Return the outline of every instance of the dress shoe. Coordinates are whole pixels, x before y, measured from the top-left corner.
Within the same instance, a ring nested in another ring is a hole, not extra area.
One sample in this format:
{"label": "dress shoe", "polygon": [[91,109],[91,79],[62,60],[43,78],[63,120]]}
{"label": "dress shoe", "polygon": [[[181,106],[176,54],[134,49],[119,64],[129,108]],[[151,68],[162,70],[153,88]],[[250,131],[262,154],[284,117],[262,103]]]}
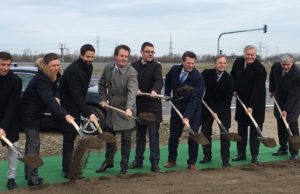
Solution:
{"label": "dress shoe", "polygon": [[36,186],[44,184],[43,183],[43,178],[41,177],[35,177],[37,178],[28,179],[28,186]]}
{"label": "dress shoe", "polygon": [[257,158],[255,157],[251,159],[251,164],[259,164],[259,162]]}
{"label": "dress shoe", "polygon": [[151,167],[151,171],[154,172],[160,172],[160,169],[158,164],[156,163],[154,164],[152,164]]}
{"label": "dress shoe", "polygon": [[246,156],[239,155],[237,156],[236,157],[231,160],[233,161],[239,161],[246,160]]}
{"label": "dress shoe", "polygon": [[127,169],[125,168],[121,168],[120,171],[120,173],[118,174],[123,175],[127,173]]}
{"label": "dress shoe", "polygon": [[293,161],[297,160],[297,155],[293,154],[290,156],[290,160],[294,160]]}
{"label": "dress shoe", "polygon": [[199,163],[207,163],[211,161],[211,157],[205,156],[203,158]]}
{"label": "dress shoe", "polygon": [[17,188],[17,186],[15,180],[16,179],[11,178],[9,180],[8,178],[7,184],[7,188],[8,190],[12,190],[16,188]]}
{"label": "dress shoe", "polygon": [[105,161],[104,161],[101,166],[102,167],[100,167],[96,170],[96,174],[97,173],[105,172],[108,168],[113,168],[113,164],[109,164]]}
{"label": "dress shoe", "polygon": [[230,166],[232,165],[228,162],[224,162],[222,166],[224,168],[232,167]]}
{"label": "dress shoe", "polygon": [[171,168],[176,165],[176,162],[168,162],[164,164],[164,167],[167,168]]}
{"label": "dress shoe", "polygon": [[197,169],[195,165],[196,164],[189,164],[188,167],[189,170],[196,170]]}
{"label": "dress shoe", "polygon": [[271,154],[274,156],[279,156],[286,155],[289,153],[287,151],[279,150],[278,151]]}
{"label": "dress shoe", "polygon": [[134,160],[128,168],[129,169],[138,169],[143,168],[143,163],[140,163],[135,160]]}

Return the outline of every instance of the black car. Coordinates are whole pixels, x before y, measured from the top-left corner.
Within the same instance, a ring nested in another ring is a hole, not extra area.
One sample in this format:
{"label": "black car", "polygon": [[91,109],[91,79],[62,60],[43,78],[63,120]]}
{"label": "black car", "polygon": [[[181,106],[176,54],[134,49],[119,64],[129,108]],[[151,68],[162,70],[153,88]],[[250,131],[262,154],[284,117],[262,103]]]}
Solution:
{"label": "black car", "polygon": [[[98,103],[99,103],[99,101],[98,86],[96,85],[94,86],[90,86],[87,93],[86,97],[86,101],[89,106],[90,110],[97,116],[100,123],[101,128],[104,129],[105,119],[105,110],[100,107]],[[12,72],[13,72],[22,79],[22,91],[24,91],[27,86],[32,78],[36,75],[38,71],[37,67],[25,66],[21,66],[17,67],[13,67],[11,68]],[[57,128],[53,121],[51,114],[52,113],[46,112],[44,114],[44,118],[42,122],[42,128],[49,129],[55,129]],[[94,127],[88,127],[83,129],[83,131],[87,134],[95,134],[98,132],[96,132]],[[81,120],[81,124],[83,127],[86,122],[87,122],[86,119],[82,117]]]}

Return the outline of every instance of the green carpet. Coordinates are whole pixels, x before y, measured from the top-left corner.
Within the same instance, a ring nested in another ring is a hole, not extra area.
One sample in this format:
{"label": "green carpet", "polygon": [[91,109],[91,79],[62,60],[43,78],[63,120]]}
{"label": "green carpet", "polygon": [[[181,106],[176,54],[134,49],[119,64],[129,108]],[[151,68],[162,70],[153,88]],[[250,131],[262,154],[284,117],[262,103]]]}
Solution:
{"label": "green carpet", "polygon": [[[61,156],[54,156],[52,157],[43,157],[44,164],[39,170],[40,176],[44,178],[44,183],[50,183],[64,182],[69,181],[63,177],[61,170]],[[120,170],[120,152],[118,151],[115,157],[114,168],[109,169],[103,173],[95,173],[95,169],[104,161],[104,153],[100,152],[94,152],[90,154],[89,160],[87,166],[84,170],[84,176],[88,177],[111,176],[118,175]],[[161,154],[160,167],[162,171],[187,170],[188,148],[187,144],[180,144],[178,150],[178,155],[177,164],[174,168],[168,169],[164,168],[163,165],[167,160],[168,156],[168,146],[166,145],[160,147]],[[220,156],[220,140],[213,140],[213,157],[211,162],[206,164],[201,164],[198,162],[196,163],[198,169],[210,168],[221,168],[222,164]],[[289,159],[289,155],[277,157],[272,156],[272,152],[276,151],[278,147],[272,148],[266,148],[262,143],[260,147],[259,162],[265,162],[281,160],[285,160]],[[0,163],[0,191],[5,191],[7,179],[6,180],[7,165],[7,161],[3,159]],[[131,169],[128,170],[128,174],[139,173],[150,173],[149,150],[150,149],[146,149],[145,156],[144,164],[144,168],[135,170]],[[16,180],[18,187],[27,187],[27,182],[24,178],[24,167],[23,163],[19,162]],[[246,164],[250,163],[251,156],[248,149],[247,156],[247,160],[240,162],[231,162],[231,165],[234,166]],[[231,158],[236,155],[236,143],[232,142],[231,145]],[[201,160],[202,158],[202,147],[200,144],[199,149],[198,161]],[[132,149],[130,163],[133,159],[135,154],[135,149]]]}

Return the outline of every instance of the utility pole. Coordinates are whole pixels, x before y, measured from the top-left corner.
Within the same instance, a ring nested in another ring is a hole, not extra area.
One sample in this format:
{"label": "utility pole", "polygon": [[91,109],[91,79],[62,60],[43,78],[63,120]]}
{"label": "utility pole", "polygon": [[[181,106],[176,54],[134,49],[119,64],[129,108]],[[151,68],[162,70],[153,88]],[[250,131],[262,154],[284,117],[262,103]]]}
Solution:
{"label": "utility pole", "polygon": [[96,54],[96,56],[99,56],[100,40],[100,38],[98,32],[97,34],[96,47],[97,47]]}
{"label": "utility pole", "polygon": [[171,56],[173,56],[173,50],[172,52],[173,49],[172,44],[173,44],[172,40],[172,36],[170,36],[169,49],[169,56],[173,57]]}
{"label": "utility pole", "polygon": [[64,63],[64,50],[66,47],[65,43],[59,43],[59,48],[61,51],[61,62]]}
{"label": "utility pole", "polygon": [[222,33],[218,36],[217,49],[217,54],[220,54],[220,49],[219,44],[221,36],[227,34],[239,33],[253,31],[263,30],[263,33],[266,33],[267,31],[267,25],[265,24],[264,23],[263,28],[250,29],[246,30],[242,30],[227,32]]}

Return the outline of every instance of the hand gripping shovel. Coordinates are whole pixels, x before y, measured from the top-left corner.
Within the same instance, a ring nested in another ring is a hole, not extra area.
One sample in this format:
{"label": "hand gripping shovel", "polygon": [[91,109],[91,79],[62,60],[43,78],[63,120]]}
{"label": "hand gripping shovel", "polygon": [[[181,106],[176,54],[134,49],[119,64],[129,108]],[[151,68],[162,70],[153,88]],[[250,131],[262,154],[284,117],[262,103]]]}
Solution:
{"label": "hand gripping shovel", "polygon": [[267,147],[274,147],[276,146],[276,142],[274,138],[269,138],[271,137],[264,136],[258,125],[252,115],[253,114],[248,113],[247,110],[246,106],[245,105],[241,100],[237,94],[236,97],[240,104],[241,104],[254,125],[257,131],[260,135],[260,137],[258,137],[261,142]]}
{"label": "hand gripping shovel", "polygon": [[31,154],[23,157],[23,156],[18,150],[12,143],[12,142],[8,140],[5,136],[2,136],[1,138],[14,152],[18,155],[18,159],[28,166],[32,168],[37,168],[43,165],[43,162],[41,158],[36,154]]}
{"label": "hand gripping shovel", "polygon": [[[217,121],[217,122],[219,126],[223,132],[223,134],[224,134],[227,141],[241,141],[241,137],[237,134],[232,132],[230,133],[228,132],[226,128],[222,123],[220,119],[219,120],[217,113],[214,119]],[[202,102],[204,105],[212,115],[214,113],[213,111],[203,99]]]}
{"label": "hand gripping shovel", "polygon": [[[187,127],[191,135],[189,137],[195,141],[195,142],[199,144],[206,145],[210,144],[209,140],[207,139],[203,133],[201,133],[201,128],[199,132],[200,133],[195,133],[192,129],[188,123]],[[168,102],[176,112],[181,119],[183,119],[183,116],[173,103],[172,101],[168,101]]]}
{"label": "hand gripping shovel", "polygon": [[[111,106],[107,104],[106,106],[105,104],[105,107],[112,110],[120,113],[124,115],[126,115],[126,112],[124,110],[117,108],[113,106]],[[129,116],[129,118],[134,119],[135,119],[137,118],[133,116]]]}
{"label": "hand gripping shovel", "polygon": [[[84,138],[85,136],[81,129],[73,119],[71,123],[78,133],[81,138]],[[86,123],[84,127],[84,128],[88,126],[89,124],[90,123]]]}
{"label": "hand gripping shovel", "polygon": [[[158,94],[156,95],[159,99],[160,98],[166,101],[176,101],[180,100],[184,98],[183,96],[179,97],[174,97],[166,96]],[[150,96],[152,95],[149,93],[140,93],[141,95]]]}
{"label": "hand gripping shovel", "polygon": [[[292,145],[294,149],[300,149],[300,137],[298,136],[294,136],[291,131],[288,123],[286,119],[286,117],[281,117],[283,121],[288,133],[290,137],[289,136],[289,141],[291,145],[291,147]],[[277,108],[281,115],[282,111],[280,107],[275,98],[274,96],[274,102]]]}

